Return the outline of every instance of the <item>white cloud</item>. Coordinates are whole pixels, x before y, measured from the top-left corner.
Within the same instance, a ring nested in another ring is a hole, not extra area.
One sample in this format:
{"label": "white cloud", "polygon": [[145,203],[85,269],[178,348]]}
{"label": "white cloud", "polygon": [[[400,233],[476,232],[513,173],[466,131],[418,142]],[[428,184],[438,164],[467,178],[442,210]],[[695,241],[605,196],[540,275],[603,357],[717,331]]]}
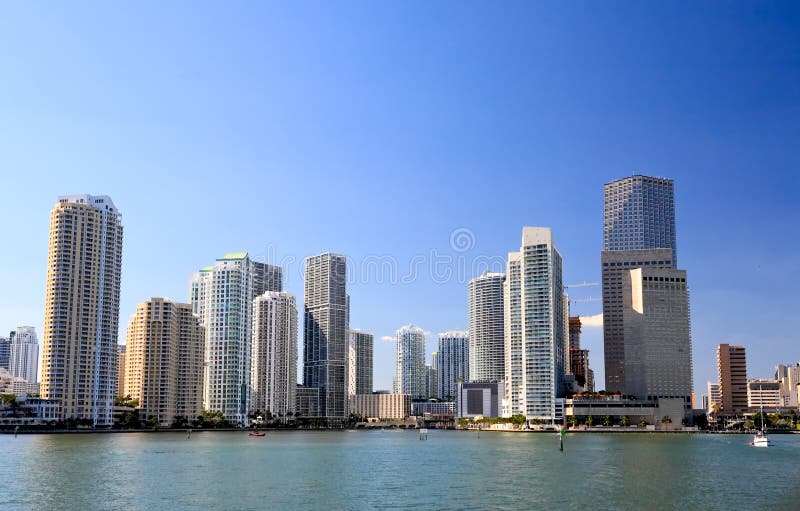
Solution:
{"label": "white cloud", "polygon": [[591,316],[581,316],[580,318],[582,326],[587,327],[603,327],[603,316],[602,314],[603,313]]}
{"label": "white cloud", "polygon": [[389,342],[393,342],[395,341],[395,337],[386,335],[388,336],[383,336],[379,339],[382,341]]}

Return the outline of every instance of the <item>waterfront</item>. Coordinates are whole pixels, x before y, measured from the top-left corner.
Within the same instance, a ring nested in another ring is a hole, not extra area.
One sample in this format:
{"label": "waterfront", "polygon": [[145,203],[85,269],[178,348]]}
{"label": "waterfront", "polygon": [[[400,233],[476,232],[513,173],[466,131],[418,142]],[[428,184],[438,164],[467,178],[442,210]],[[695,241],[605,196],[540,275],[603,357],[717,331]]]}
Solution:
{"label": "waterfront", "polygon": [[476,433],[432,430],[427,441],[420,441],[416,431],[378,431],[269,432],[265,438],[250,438],[244,432],[212,433],[163,433],[97,434],[0,436],[5,462],[0,473],[4,489],[0,497],[0,509],[154,510],[159,509],[500,509],[743,509],[790,508],[800,500],[800,435],[773,435],[774,448],[757,450],[748,446],[749,435],[572,434],[566,436],[564,453],[560,452],[555,434]]}

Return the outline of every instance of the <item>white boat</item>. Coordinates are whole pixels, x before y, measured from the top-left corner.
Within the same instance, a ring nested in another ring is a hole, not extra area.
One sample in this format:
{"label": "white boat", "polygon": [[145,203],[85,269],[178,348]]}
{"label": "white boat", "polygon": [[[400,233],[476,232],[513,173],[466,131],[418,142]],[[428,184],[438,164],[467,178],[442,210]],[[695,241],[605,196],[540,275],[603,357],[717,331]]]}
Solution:
{"label": "white boat", "polygon": [[769,439],[765,432],[765,425],[766,419],[763,412],[763,403],[760,409],[760,416],[762,424],[761,431],[757,432],[754,436],[753,441],[749,444],[755,447],[769,447],[770,444]]}

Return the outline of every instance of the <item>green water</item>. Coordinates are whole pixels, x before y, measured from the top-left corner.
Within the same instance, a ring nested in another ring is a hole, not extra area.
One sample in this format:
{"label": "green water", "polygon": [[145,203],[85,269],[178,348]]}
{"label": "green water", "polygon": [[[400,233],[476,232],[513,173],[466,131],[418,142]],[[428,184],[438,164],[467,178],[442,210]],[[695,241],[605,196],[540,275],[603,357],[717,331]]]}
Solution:
{"label": "green water", "polygon": [[565,438],[565,452],[558,451],[558,438],[554,434],[476,433],[431,430],[427,441],[421,441],[414,431],[269,432],[265,438],[250,438],[244,433],[186,433],[49,435],[0,435],[0,509],[61,510],[148,510],[171,509],[234,510],[279,509],[574,509],[578,510],[683,509],[800,509],[800,435],[772,435],[774,447],[760,450],[747,445],[748,435],[572,434]]}

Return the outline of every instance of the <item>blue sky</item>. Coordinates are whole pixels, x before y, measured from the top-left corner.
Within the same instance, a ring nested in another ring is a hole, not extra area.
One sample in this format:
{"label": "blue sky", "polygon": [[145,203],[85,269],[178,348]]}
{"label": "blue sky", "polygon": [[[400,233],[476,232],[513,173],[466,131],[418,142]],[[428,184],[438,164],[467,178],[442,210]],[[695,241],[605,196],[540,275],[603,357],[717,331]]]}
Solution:
{"label": "blue sky", "polygon": [[[26,323],[42,329],[49,211],[61,193],[109,194],[123,214],[125,229],[120,323],[122,332],[136,303],[156,295],[186,301],[189,274],[227,252],[242,250],[288,264],[286,287],[302,298],[301,260],[324,250],[347,254],[356,267],[371,257],[393,257],[401,273],[415,261],[425,261],[415,279],[395,283],[357,274],[351,287],[351,325],[375,332],[376,388],[391,387],[393,344],[378,340],[410,321],[433,333],[466,326],[466,278],[432,278],[430,260],[451,256],[454,271],[480,257],[502,257],[519,247],[522,225],[549,226],[562,253],[566,283],[599,281],[602,238],[602,184],[637,172],[675,179],[679,260],[690,280],[696,392],[703,394],[706,380],[715,378],[715,345],[722,341],[747,345],[749,377],[770,377],[775,364],[800,361],[796,316],[800,263],[797,229],[800,223],[800,7],[795,3],[512,2],[210,3],[6,3],[0,9],[0,173],[4,199],[0,204],[0,333]],[[588,327],[584,339],[602,388],[602,332]],[[454,251],[449,239],[456,228],[469,230],[469,251]],[[583,316],[600,313],[600,302],[580,302],[572,309]],[[600,288],[579,288],[572,297],[600,296]]]}

